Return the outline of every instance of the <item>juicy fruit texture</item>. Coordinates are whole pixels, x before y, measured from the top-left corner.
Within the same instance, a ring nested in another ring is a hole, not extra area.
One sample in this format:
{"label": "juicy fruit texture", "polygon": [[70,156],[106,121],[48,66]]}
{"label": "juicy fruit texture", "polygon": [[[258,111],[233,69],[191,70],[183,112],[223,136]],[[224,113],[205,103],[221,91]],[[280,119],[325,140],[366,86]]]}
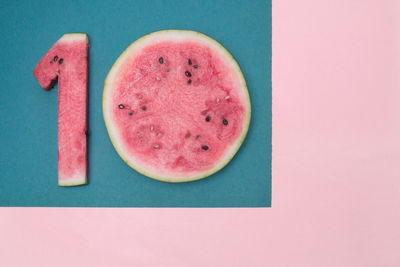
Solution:
{"label": "juicy fruit texture", "polygon": [[34,70],[34,75],[38,80],[40,86],[47,90],[51,89],[58,80],[58,184],[61,186],[71,186],[85,184],[87,183],[87,142],[86,138],[87,124],[87,68],[88,46],[88,39],[86,34],[64,34],[43,57]]}
{"label": "juicy fruit texture", "polygon": [[171,182],[189,181],[203,178],[216,172],[229,162],[239,148],[247,132],[250,119],[250,101],[245,81],[238,65],[229,53],[216,41],[198,32],[188,31],[169,30],[152,33],[136,41],[123,53],[114,65],[106,79],[103,97],[103,111],[106,124],[111,140],[120,156],[132,167],[143,174],[156,179]]}

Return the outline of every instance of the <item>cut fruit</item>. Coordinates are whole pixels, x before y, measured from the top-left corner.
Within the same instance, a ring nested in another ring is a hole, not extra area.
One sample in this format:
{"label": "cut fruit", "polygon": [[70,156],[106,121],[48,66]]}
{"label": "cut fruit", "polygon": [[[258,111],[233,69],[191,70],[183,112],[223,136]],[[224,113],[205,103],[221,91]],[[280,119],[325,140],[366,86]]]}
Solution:
{"label": "cut fruit", "polygon": [[110,138],[117,152],[127,164],[148,177],[167,182],[182,182],[200,179],[208,176],[223,168],[237,152],[245,137],[250,123],[251,109],[249,96],[244,77],[237,63],[225,48],[212,38],[198,32],[178,30],[163,30],[146,35],[129,46],[117,60],[107,76],[103,93],[103,115]]}
{"label": "cut fruit", "polygon": [[47,90],[51,89],[58,80],[58,169],[58,184],[61,186],[73,186],[87,183],[87,140],[86,136],[87,130],[87,78],[88,38],[86,34],[82,33],[73,33],[63,35],[43,57],[34,70],[34,75],[37,79],[41,87]]}

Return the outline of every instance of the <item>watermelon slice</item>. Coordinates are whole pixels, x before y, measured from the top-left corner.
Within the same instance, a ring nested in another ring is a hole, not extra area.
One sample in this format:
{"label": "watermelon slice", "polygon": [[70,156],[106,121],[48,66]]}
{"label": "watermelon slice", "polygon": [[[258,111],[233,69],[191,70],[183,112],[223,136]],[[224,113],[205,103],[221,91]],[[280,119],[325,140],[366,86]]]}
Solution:
{"label": "watermelon slice", "polygon": [[86,34],[80,33],[64,34],[43,57],[34,70],[34,75],[37,79],[41,87],[47,90],[51,89],[58,80],[58,184],[61,186],[73,186],[87,183],[87,142],[86,138],[87,124],[87,76],[88,38]]}
{"label": "watermelon slice", "polygon": [[198,32],[179,30],[165,30],[152,33],[141,38],[129,46],[117,60],[107,76],[103,93],[103,115],[110,138],[117,152],[127,164],[148,177],[167,182],[183,182],[204,178],[218,171],[228,163],[239,149],[246,135],[250,123],[251,109],[249,96],[244,77],[237,63],[225,48],[212,38]]}

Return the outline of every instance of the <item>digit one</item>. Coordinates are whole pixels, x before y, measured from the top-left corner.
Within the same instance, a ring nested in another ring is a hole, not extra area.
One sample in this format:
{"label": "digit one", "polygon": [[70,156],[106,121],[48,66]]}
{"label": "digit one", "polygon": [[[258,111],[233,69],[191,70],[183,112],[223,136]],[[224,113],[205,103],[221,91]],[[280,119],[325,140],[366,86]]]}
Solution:
{"label": "digit one", "polygon": [[86,34],[82,33],[71,33],[69,34],[64,34],[41,59],[34,69],[34,75],[43,89],[48,90],[52,88],[58,80],[58,132],[57,136],[58,150],[58,186],[72,186],[86,184],[87,180],[87,102],[88,42],[88,38]]}

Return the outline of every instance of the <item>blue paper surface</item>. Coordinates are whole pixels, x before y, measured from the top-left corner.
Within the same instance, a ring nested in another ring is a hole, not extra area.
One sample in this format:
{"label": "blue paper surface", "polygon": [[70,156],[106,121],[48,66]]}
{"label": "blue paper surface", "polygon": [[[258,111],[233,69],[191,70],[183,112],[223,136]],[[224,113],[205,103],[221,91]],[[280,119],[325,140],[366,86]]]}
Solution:
{"label": "blue paper surface", "polygon": [[[161,1],[4,1],[0,1],[0,31],[2,38],[0,46],[0,206],[139,207],[267,207],[271,205],[271,2],[262,0],[242,1],[233,0],[221,1]],[[107,134],[102,115],[102,95],[104,79],[117,57],[136,39],[148,33],[164,29],[188,29],[202,32],[215,39],[227,48],[237,60],[245,76],[252,103],[252,118],[248,134],[242,146],[232,161],[221,171],[207,178],[194,182],[173,184],[156,181],[139,174],[123,162],[114,149]],[[57,86],[50,91],[44,91],[33,76],[33,68],[50,47],[64,34],[70,32],[88,32],[90,42],[89,77],[89,132],[88,147],[89,169],[89,185],[65,188],[57,186]]]}

